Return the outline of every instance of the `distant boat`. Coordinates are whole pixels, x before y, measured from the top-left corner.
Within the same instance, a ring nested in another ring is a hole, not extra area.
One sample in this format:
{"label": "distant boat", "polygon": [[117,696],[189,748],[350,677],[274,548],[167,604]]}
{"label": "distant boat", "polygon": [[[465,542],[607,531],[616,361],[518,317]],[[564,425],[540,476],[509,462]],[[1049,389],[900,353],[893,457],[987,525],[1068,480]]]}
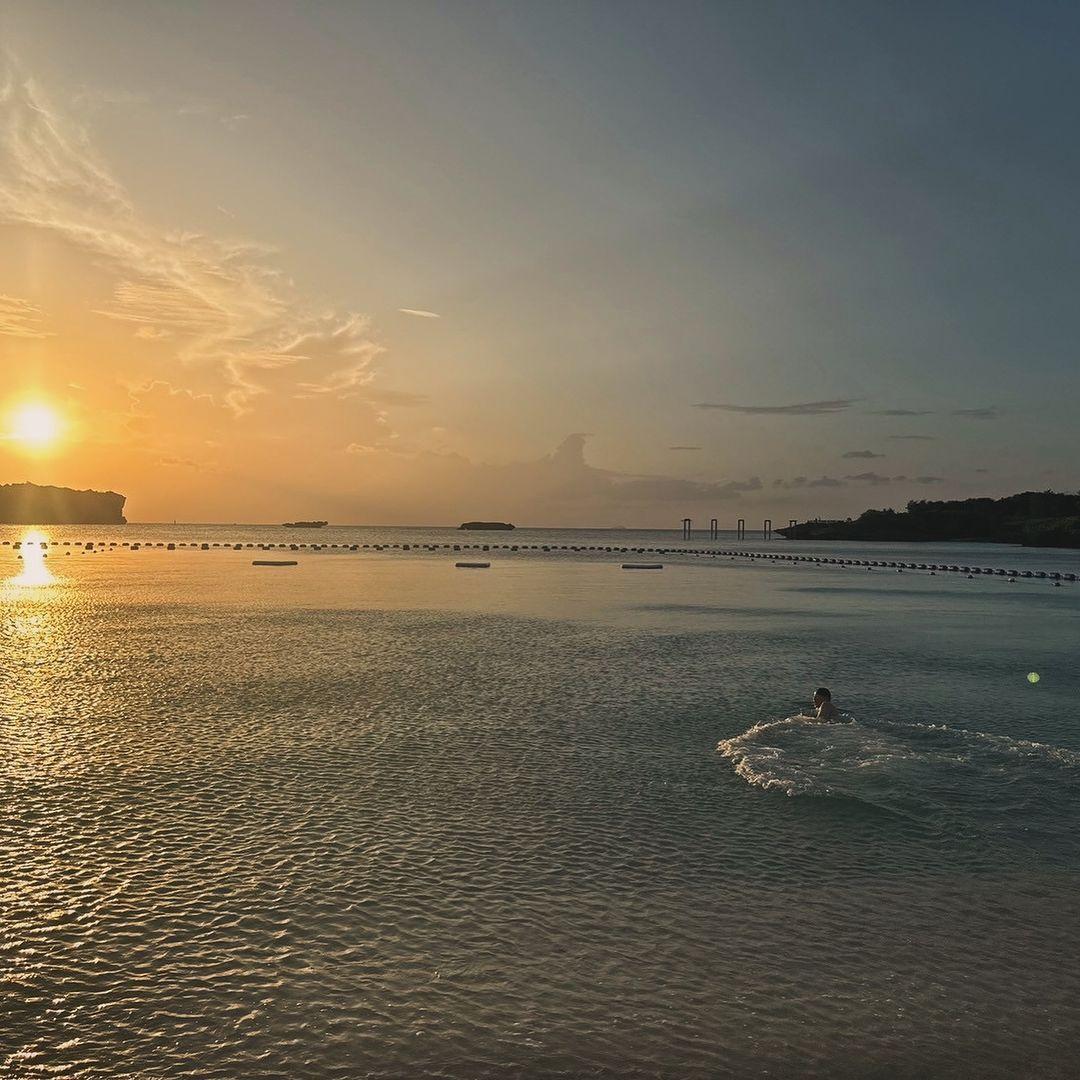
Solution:
{"label": "distant boat", "polygon": [[458,530],[512,530],[516,527],[513,524],[504,522],[478,521],[470,521],[461,524]]}
{"label": "distant boat", "polygon": [[303,521],[287,522],[283,523],[283,527],[294,528],[321,528],[326,526],[328,522],[324,520],[313,520],[309,521]]}

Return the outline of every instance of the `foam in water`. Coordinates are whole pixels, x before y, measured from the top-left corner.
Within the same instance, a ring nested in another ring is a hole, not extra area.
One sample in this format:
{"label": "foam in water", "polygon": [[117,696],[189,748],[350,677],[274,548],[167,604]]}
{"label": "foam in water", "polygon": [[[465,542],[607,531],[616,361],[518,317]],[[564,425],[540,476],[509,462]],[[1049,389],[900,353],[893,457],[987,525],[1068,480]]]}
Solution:
{"label": "foam in water", "polygon": [[839,723],[823,723],[801,716],[759,723],[743,733],[720,742],[716,750],[732,762],[736,773],[752,785],[791,796],[819,796],[854,800],[915,819],[987,828],[999,833],[1028,831],[1035,824],[1043,837],[1051,833],[1062,840],[1077,826],[1076,797],[1080,788],[1080,753],[1036,742],[939,725],[879,721],[862,723],[847,715]]}

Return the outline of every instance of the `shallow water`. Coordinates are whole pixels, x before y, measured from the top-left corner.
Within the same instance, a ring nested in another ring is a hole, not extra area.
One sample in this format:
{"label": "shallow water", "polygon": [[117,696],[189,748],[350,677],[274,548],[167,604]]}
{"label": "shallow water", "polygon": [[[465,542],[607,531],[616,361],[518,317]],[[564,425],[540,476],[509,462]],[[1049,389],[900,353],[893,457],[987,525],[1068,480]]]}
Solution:
{"label": "shallow water", "polygon": [[[0,821],[0,1075],[85,1077],[624,1076],[1076,1076],[1080,948],[1080,727],[1079,586],[667,557],[661,573],[622,573],[616,555],[492,553],[490,571],[455,571],[452,554],[301,552],[297,568],[252,568],[250,550],[77,552],[51,547],[46,560],[0,548],[0,630],[3,817]],[[818,682],[830,683],[850,721],[824,726],[788,719]],[[1006,565],[1075,570],[1073,554],[1005,549]],[[161,539],[268,540],[272,532],[161,528]],[[1001,551],[936,556],[919,547],[912,558],[995,565]]]}

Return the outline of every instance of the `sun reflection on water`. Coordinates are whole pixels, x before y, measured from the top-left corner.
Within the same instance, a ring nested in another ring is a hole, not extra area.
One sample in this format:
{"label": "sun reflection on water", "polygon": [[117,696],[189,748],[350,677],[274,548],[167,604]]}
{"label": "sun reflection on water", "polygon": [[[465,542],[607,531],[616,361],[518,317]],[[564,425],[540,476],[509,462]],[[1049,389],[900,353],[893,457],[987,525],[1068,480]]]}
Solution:
{"label": "sun reflection on water", "polygon": [[50,585],[57,580],[47,564],[46,547],[49,539],[47,534],[39,530],[30,530],[24,534],[21,540],[22,567],[20,573],[5,579],[4,584],[23,587],[37,587]]}

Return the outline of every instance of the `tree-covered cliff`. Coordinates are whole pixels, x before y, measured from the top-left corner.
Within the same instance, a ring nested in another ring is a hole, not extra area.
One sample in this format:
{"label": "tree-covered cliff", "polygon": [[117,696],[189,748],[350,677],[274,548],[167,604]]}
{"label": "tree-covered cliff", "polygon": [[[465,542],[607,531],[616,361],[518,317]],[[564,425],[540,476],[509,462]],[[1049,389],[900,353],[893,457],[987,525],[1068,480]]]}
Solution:
{"label": "tree-covered cliff", "polygon": [[61,487],[41,486],[30,483],[0,485],[0,523],[33,525],[52,524],[124,524],[126,520],[123,513],[126,497],[113,491],[75,490]]}
{"label": "tree-covered cliff", "polygon": [[946,501],[917,500],[908,503],[905,512],[889,509],[865,511],[859,518],[845,521],[807,522],[777,530],[788,539],[882,541],[942,541],[963,540],[1014,543],[1035,546],[1080,547],[1080,494],[1046,492],[1023,492],[1000,499],[982,498]]}

